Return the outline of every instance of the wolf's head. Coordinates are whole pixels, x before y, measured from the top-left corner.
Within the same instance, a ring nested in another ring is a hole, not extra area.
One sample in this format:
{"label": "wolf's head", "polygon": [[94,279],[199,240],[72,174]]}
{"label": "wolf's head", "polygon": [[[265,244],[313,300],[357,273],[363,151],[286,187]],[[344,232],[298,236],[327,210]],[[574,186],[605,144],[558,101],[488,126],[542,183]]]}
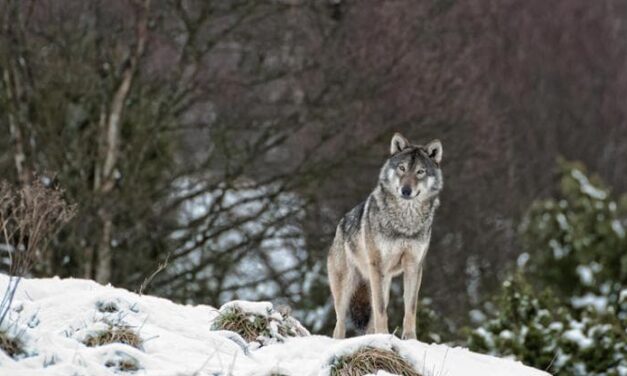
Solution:
{"label": "wolf's head", "polygon": [[423,146],[411,144],[407,139],[397,132],[392,138],[390,151],[391,155],[381,170],[379,180],[383,187],[397,197],[408,200],[425,200],[437,196],[443,185],[440,163],[442,158],[442,143],[438,140],[434,140]]}

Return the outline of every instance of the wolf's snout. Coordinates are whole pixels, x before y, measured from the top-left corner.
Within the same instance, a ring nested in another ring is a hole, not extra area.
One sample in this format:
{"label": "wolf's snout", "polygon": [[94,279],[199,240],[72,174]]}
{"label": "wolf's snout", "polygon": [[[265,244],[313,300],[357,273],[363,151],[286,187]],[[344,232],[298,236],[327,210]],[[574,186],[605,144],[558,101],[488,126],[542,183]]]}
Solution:
{"label": "wolf's snout", "polygon": [[411,196],[412,190],[410,187],[406,186],[401,188],[401,193],[404,198],[409,198]]}

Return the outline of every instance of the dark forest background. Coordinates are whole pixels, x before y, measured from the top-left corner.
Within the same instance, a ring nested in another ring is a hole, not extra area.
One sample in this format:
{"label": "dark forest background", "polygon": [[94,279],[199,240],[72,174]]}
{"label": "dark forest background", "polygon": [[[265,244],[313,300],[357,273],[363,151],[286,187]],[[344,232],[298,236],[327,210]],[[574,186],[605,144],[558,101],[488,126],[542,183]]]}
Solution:
{"label": "dark forest background", "polygon": [[617,192],[627,192],[627,43],[627,2],[615,0],[511,1],[408,0],[382,1],[360,0],[188,1],[180,0],[0,0],[0,178],[21,187],[38,178],[64,189],[67,201],[77,204],[77,216],[55,237],[34,267],[32,275],[91,278],[118,286],[175,299],[217,306],[236,297],[290,304],[297,316],[317,332],[328,334],[334,320],[324,267],[327,250],[340,217],[369,194],[388,151],[391,135],[398,130],[417,144],[437,137],[443,142],[445,187],[437,215],[421,296],[455,328],[469,324],[471,312],[498,288],[522,252],[520,222],[534,201],[557,194],[558,157],[581,161]]}

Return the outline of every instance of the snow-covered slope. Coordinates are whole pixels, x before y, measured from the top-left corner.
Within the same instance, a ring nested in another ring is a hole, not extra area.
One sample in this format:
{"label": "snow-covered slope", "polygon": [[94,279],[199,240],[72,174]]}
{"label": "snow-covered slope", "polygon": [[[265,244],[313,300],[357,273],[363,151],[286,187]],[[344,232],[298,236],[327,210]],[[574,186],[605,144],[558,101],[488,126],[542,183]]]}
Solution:
{"label": "snow-covered slope", "polygon": [[[197,375],[269,375],[274,373],[289,375],[327,375],[329,369],[328,364],[333,357],[350,351],[362,345],[389,347],[393,346],[425,376],[544,376],[548,374],[512,361],[473,353],[465,349],[436,345],[429,345],[415,341],[402,341],[390,335],[373,335],[344,340],[335,340],[325,336],[312,336],[296,338],[259,348],[244,348],[228,331],[211,331],[211,322],[218,314],[217,309],[204,305],[179,305],[165,299],[149,296],[141,296],[122,289],[100,285],[88,279],[23,279],[14,302],[8,329],[10,333],[18,333],[27,347],[28,356],[15,360],[0,351],[0,375],[64,375],[81,375],[90,376],[119,374],[116,365],[129,360],[135,361],[140,369],[133,374],[142,375],[186,376]],[[88,348],[80,341],[97,330],[103,319],[116,320],[135,328],[144,341],[141,350],[121,343]],[[4,290],[8,282],[8,276],[0,275],[0,290]],[[5,322],[3,329],[8,330]]]}

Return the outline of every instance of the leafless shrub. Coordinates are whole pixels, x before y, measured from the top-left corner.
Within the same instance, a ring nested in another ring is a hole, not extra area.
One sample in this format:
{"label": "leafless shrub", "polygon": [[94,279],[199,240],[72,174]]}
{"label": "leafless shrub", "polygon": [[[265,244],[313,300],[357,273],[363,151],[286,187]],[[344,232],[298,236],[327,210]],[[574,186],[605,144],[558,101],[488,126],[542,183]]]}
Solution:
{"label": "leafless shrub", "polygon": [[34,179],[32,183],[19,188],[14,187],[5,182],[0,182],[0,251],[6,252],[8,259],[9,280],[0,304],[0,326],[8,313],[16,290],[21,278],[29,273],[33,265],[41,255],[51,237],[67,222],[74,216],[77,208],[73,205],[68,205],[63,198],[63,191],[55,187],[48,187],[39,179]]}

